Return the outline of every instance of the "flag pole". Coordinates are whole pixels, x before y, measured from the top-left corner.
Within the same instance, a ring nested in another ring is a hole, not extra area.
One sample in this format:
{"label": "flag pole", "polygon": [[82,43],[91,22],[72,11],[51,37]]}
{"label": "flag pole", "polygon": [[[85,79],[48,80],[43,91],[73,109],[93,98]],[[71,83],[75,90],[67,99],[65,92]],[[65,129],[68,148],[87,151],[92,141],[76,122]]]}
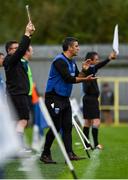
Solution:
{"label": "flag pole", "polygon": [[[73,121],[77,127],[79,131],[88,144],[90,145],[92,151],[93,149],[93,148],[90,142],[85,135],[75,120]],[[74,122],[74,121],[75,121],[76,122]]]}
{"label": "flag pole", "polygon": [[78,134],[80,138],[85,149],[87,154],[88,158],[90,158],[90,155],[86,146],[82,137],[78,128],[74,119],[73,117],[73,123]]}
{"label": "flag pole", "polygon": [[24,6],[26,7],[27,17],[28,15],[28,21],[30,22],[31,21],[31,17],[29,9],[29,5]]}

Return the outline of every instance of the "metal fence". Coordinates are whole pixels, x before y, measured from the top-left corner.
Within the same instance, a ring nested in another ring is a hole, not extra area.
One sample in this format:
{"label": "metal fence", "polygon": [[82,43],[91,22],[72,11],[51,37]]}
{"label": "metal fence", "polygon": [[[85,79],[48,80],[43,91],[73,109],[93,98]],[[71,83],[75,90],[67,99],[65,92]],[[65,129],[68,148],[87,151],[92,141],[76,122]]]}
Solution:
{"label": "metal fence", "polygon": [[[98,80],[100,84],[100,85],[105,82],[109,83],[113,83],[114,100],[114,104],[115,105],[111,106],[100,105],[100,109],[103,110],[113,110],[114,112],[114,124],[117,125],[121,122],[121,119],[126,119],[124,120],[128,122],[128,87],[127,87],[124,92],[123,89],[123,85],[125,88],[128,84],[128,78],[126,77],[106,77],[102,78]],[[121,115],[121,111],[126,112],[125,116]],[[124,99],[123,100],[119,100],[122,99],[122,94],[124,97]],[[100,101],[101,103],[101,99],[99,99]]]}

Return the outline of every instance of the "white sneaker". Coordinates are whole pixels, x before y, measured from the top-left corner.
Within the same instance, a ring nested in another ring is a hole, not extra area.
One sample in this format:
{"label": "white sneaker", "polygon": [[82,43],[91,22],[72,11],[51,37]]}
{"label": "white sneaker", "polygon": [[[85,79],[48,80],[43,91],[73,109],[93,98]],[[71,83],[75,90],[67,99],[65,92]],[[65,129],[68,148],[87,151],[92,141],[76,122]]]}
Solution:
{"label": "white sneaker", "polygon": [[96,149],[102,150],[103,149],[103,145],[99,144],[96,146]]}
{"label": "white sneaker", "polygon": [[24,148],[22,149],[20,149],[17,153],[17,154],[19,157],[20,158],[26,158],[31,156],[31,153],[32,151],[28,149]]}

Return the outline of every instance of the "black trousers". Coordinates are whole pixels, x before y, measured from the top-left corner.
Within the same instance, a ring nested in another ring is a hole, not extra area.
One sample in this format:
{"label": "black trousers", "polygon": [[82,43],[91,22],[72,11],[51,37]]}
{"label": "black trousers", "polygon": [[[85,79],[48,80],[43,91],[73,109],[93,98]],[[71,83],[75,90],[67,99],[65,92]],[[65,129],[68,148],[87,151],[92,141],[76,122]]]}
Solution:
{"label": "black trousers", "polygon": [[[62,130],[62,137],[67,153],[72,152],[72,114],[71,107],[70,103],[69,98],[62,97],[57,95],[50,95],[45,97],[45,103],[50,114],[54,124],[58,132],[61,130]],[[46,137],[43,154],[50,155],[50,149],[55,138],[53,133],[51,129],[49,129],[46,135]]]}

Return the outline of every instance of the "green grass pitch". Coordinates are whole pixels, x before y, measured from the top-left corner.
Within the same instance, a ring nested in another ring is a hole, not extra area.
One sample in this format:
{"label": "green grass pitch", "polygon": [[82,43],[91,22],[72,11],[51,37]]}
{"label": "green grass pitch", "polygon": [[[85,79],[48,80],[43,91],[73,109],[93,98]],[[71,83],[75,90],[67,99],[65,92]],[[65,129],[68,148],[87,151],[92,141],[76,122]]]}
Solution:
{"label": "green grass pitch", "polygon": [[[101,126],[100,131],[100,142],[104,145],[104,149],[99,151],[99,150],[90,151],[91,158],[89,159],[86,154],[86,153],[83,149],[83,147],[79,137],[77,133],[73,127],[73,148],[76,154],[80,156],[84,156],[87,158],[86,159],[78,161],[74,161],[72,162],[76,173],[79,179],[128,179],[128,125],[123,125],[125,126],[120,126],[116,127],[112,126],[111,127]],[[53,159],[57,161],[58,163],[54,165],[48,165],[41,163],[38,159],[36,160],[37,166],[41,172],[42,178],[49,179],[71,179],[73,178],[68,167],[65,163],[65,161],[56,141],[55,141],[52,147],[52,151]],[[21,164],[18,159],[15,159],[8,163],[5,167],[5,178],[10,179],[25,179],[29,178],[29,174],[31,175],[31,179],[39,179],[38,175],[34,172],[35,169],[30,170],[29,172],[19,171]],[[27,130],[27,136],[31,136],[31,130]]]}

